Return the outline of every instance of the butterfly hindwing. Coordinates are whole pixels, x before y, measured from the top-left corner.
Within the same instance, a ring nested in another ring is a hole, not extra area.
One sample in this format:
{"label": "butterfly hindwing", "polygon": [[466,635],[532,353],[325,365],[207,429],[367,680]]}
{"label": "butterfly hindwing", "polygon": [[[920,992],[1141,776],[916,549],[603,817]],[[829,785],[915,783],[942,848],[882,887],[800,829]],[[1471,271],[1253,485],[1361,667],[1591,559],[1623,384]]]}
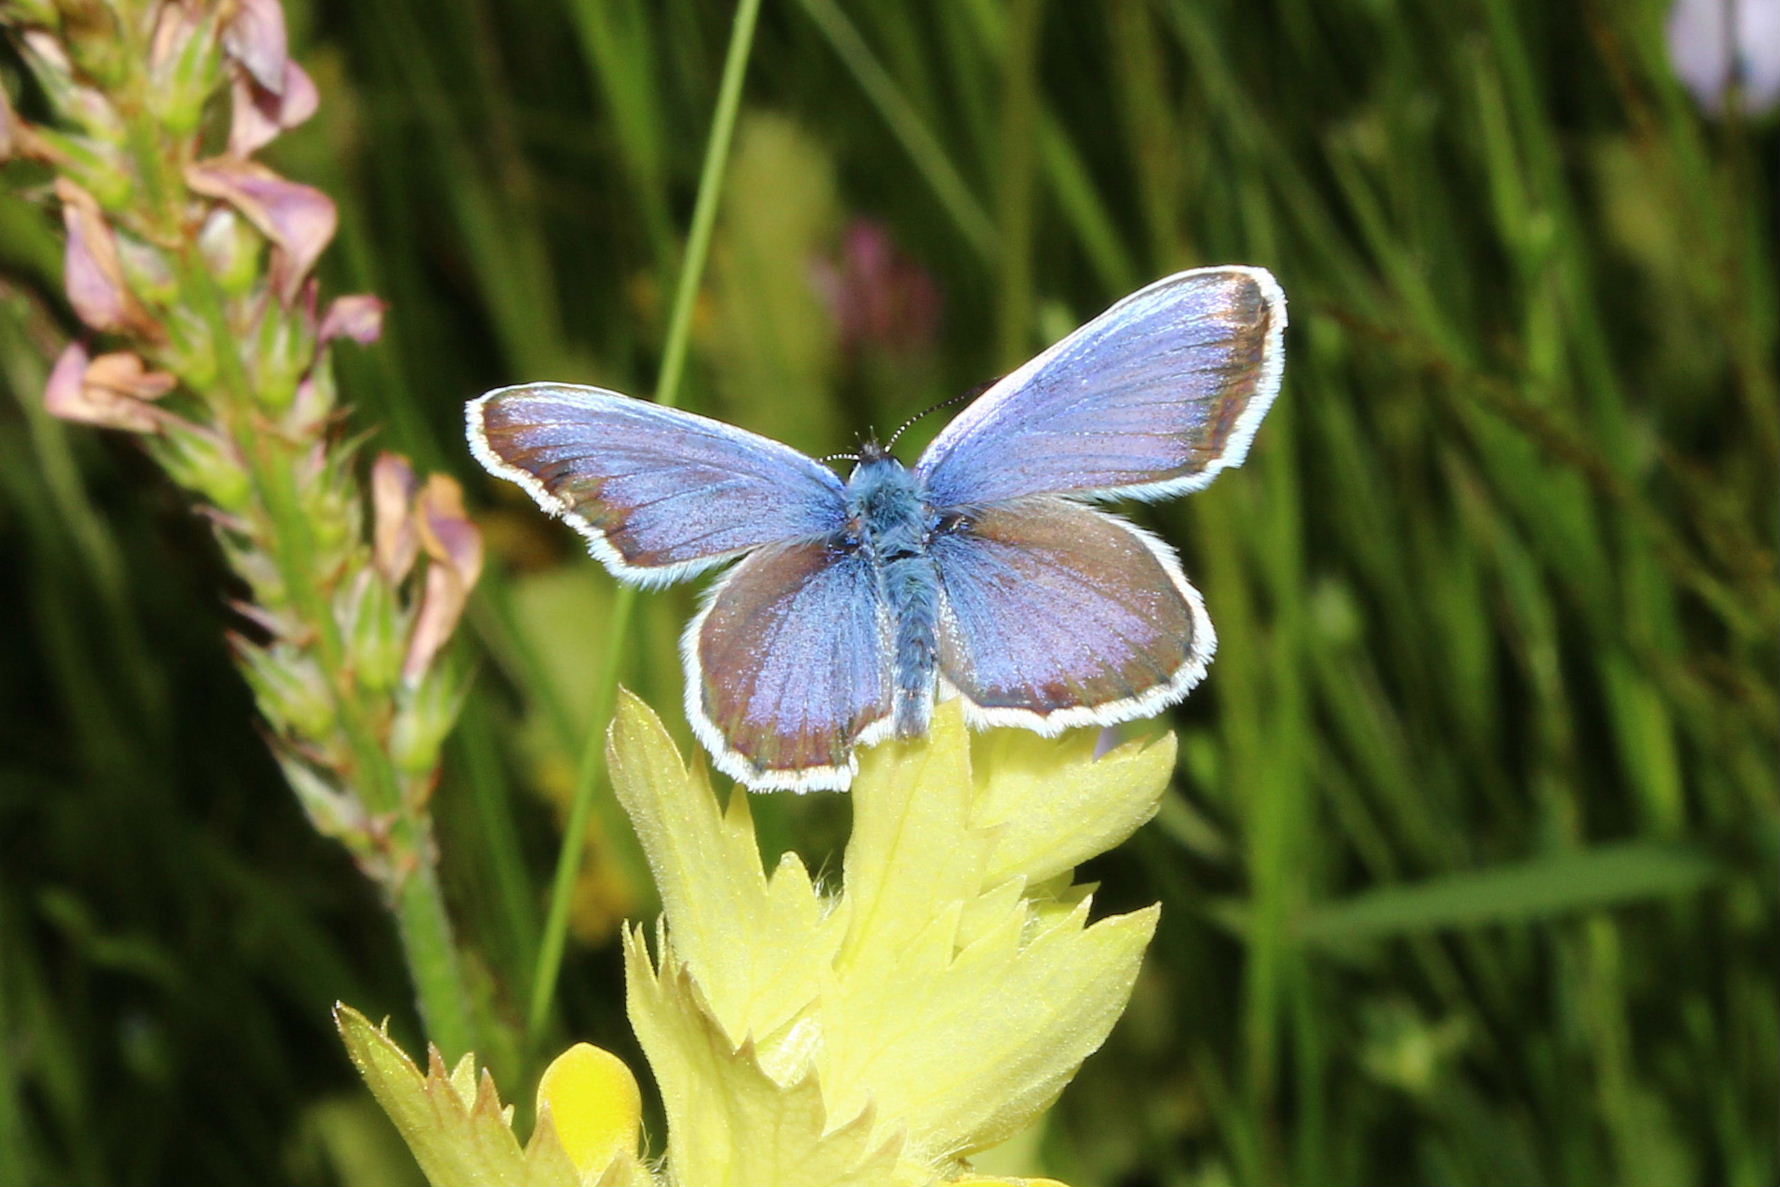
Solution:
{"label": "butterfly hindwing", "polygon": [[651,585],[674,581],[764,544],[818,537],[834,532],[845,516],[844,488],[834,472],[787,446],[711,419],[591,387],[544,383],[497,389],[470,403],[467,412],[470,445],[487,469],[524,487],[546,510],[565,519],[588,540],[591,551],[622,579]]}
{"label": "butterfly hindwing", "polygon": [[1015,725],[1049,734],[1074,726],[1110,724],[1152,714],[1179,699],[1201,678],[1216,645],[1199,593],[1188,583],[1168,546],[1117,517],[1060,497],[1032,497],[984,508],[956,532],[936,541],[933,551],[944,599],[938,641],[940,674],[970,704],[969,715],[978,726]]}
{"label": "butterfly hindwing", "polygon": [[888,732],[892,707],[891,627],[873,564],[862,553],[839,553],[823,541],[766,546],[743,560],[713,589],[706,605],[689,626],[682,642],[688,717],[721,771],[756,788],[843,789],[852,781],[854,745],[874,741]]}
{"label": "butterfly hindwing", "polygon": [[1165,278],[1126,298],[996,384],[961,413],[933,442],[917,465],[933,503],[941,508],[983,505],[1036,494],[1161,498],[1201,488],[1222,469],[1241,464],[1250,440],[1276,393],[1283,363],[1284,298],[1275,280],[1261,268],[1219,267],[1191,270]]}

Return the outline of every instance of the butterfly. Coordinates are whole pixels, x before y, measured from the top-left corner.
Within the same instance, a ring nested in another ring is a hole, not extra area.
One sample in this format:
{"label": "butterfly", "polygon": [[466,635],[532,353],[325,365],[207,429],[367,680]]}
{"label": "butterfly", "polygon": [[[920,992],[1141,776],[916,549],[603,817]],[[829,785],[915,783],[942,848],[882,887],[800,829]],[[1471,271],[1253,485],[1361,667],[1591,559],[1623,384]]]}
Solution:
{"label": "butterfly", "polygon": [[960,697],[973,727],[1019,726],[1045,735],[1150,716],[1182,698],[1203,676],[1217,641],[1202,600],[1167,543],[1093,503],[1117,499],[1158,500],[1197,490],[1240,462],[1277,392],[1283,367],[1284,293],[1262,268],[1230,266],[1180,271],[1128,296],[989,388],[937,435],[912,468],[868,441],[848,478],[783,444],[706,417],[591,387],[541,382],[495,389],[467,405],[467,439],[478,461],[569,523],[619,581],[657,588],[740,558],[710,590],[682,636],[686,715],[718,769],[754,789],[846,790],[857,771],[857,748],[926,732],[936,698]]}

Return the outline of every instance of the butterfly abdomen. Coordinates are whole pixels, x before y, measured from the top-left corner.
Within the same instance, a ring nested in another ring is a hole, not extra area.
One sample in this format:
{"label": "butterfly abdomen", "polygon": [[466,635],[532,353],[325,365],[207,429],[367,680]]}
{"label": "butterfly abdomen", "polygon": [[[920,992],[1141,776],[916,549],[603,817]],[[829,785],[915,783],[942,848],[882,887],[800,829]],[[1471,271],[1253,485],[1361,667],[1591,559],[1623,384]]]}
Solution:
{"label": "butterfly abdomen", "polygon": [[857,537],[876,565],[882,593],[894,624],[893,671],[895,690],[895,731],[907,738],[927,732],[936,670],[939,585],[937,570],[927,547],[929,513],[918,490],[917,480],[900,462],[877,451],[869,451],[848,484],[849,512]]}
{"label": "butterfly abdomen", "polygon": [[933,558],[923,553],[891,560],[884,568],[884,588],[896,625],[894,653],[894,674],[896,685],[895,726],[898,736],[911,737],[926,733],[930,719],[935,672],[937,668],[938,578]]}

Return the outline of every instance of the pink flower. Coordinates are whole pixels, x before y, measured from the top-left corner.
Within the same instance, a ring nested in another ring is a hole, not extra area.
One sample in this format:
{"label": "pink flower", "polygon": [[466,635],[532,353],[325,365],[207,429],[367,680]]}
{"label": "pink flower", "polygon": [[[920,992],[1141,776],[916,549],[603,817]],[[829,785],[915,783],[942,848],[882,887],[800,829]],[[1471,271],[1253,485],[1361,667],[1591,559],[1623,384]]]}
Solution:
{"label": "pink flower", "polygon": [[937,329],[940,303],[937,287],[930,274],[898,249],[886,227],[874,220],[858,219],[847,229],[838,259],[818,261],[813,279],[836,321],[840,340],[847,349],[875,348],[897,351],[917,350],[931,344]]}
{"label": "pink flower", "polygon": [[318,339],[322,345],[344,336],[362,345],[372,344],[380,337],[387,302],[373,295],[356,294],[338,297],[330,303],[320,323]]}
{"label": "pink flower", "polygon": [[132,295],[127,284],[115,234],[105,220],[94,197],[65,178],[57,178],[55,188],[62,205],[67,237],[65,253],[65,289],[76,314],[92,329],[104,331],[134,330],[149,336],[158,336],[158,329]]}
{"label": "pink flower", "polygon": [[270,272],[273,289],[287,306],[296,297],[306,277],[335,232],[337,221],[336,207],[323,191],[286,180],[265,166],[238,157],[224,156],[187,166],[187,182],[197,193],[229,202],[273,242],[275,249]]}
{"label": "pink flower", "polygon": [[319,96],[311,79],[295,62],[287,62],[284,79],[277,90],[265,88],[254,77],[243,72],[237,74],[232,85],[232,110],[229,147],[231,155],[244,157],[258,150],[284,131],[299,125],[312,116],[318,108]]}
{"label": "pink flower", "polygon": [[91,359],[83,345],[72,342],[60,356],[46,384],[44,401],[47,411],[62,419],[138,433],[158,432],[160,414],[148,403],[169,393],[177,382],[171,374],[150,370],[139,356],[126,352],[112,352]]}
{"label": "pink flower", "polygon": [[234,14],[223,34],[224,51],[266,90],[277,91],[283,86],[288,62],[288,43],[282,6],[279,0],[237,0]]}
{"label": "pink flower", "polygon": [[288,129],[299,125],[315,113],[319,98],[312,80],[290,57],[282,7],[278,0],[241,0],[223,35],[223,47],[233,66],[231,127],[229,137],[229,155],[245,158]]}

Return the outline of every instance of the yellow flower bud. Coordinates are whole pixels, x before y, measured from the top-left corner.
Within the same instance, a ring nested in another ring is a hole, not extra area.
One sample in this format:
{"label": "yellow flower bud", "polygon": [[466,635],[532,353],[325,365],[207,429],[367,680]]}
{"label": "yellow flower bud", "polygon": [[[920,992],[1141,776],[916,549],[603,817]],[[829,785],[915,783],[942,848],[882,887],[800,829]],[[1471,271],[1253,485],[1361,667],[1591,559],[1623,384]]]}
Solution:
{"label": "yellow flower bud", "polygon": [[641,1102],[638,1082],[621,1059],[600,1048],[584,1042],[575,1044],[550,1063],[538,1086],[537,1105],[540,1126],[548,1117],[566,1154],[585,1178],[601,1171],[620,1151],[636,1149],[641,1125]]}

